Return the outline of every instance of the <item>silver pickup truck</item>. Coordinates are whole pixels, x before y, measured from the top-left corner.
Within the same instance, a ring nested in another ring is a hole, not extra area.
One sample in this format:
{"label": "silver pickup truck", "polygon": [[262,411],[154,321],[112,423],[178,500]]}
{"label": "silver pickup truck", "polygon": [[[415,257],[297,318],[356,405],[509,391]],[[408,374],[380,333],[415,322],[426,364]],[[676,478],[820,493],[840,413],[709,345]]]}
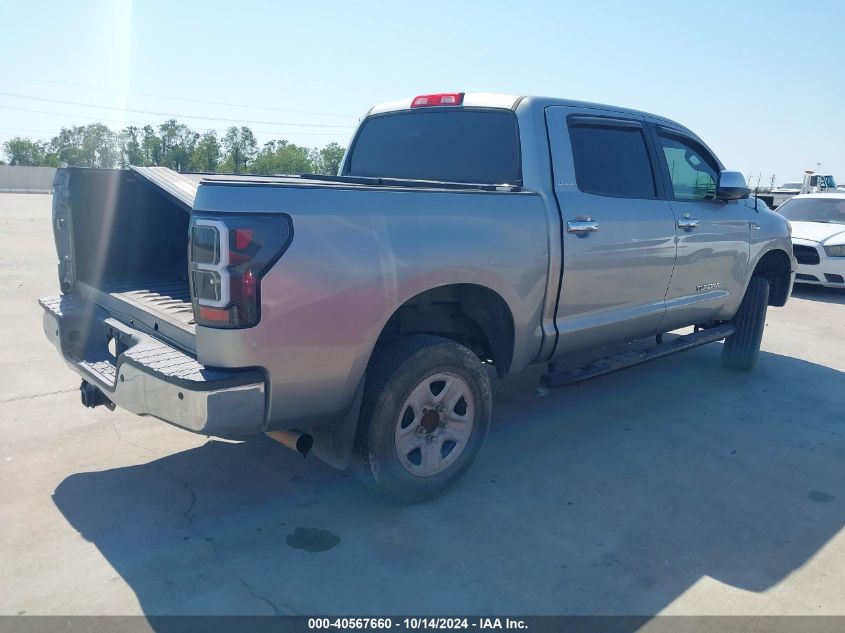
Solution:
{"label": "silver pickup truck", "polygon": [[[545,386],[562,385],[705,343],[723,340],[722,362],[729,368],[750,369],[758,355],[767,307],[786,304],[796,269],[786,219],[750,204],[743,176],[727,170],[697,135],[673,121],[643,112],[569,100],[504,95],[449,93],[407,99],[372,107],[355,133],[338,176],[238,176],[179,174],[160,167],[119,170],[64,169],[57,172],[54,190],[54,225],[61,296],[42,299],[45,333],[81,378],[84,405],[119,407],[203,434],[232,438],[263,432],[304,453],[310,451],[338,468],[353,467],[381,492],[401,501],[420,501],[441,493],[467,470],[487,433],[491,417],[491,373],[501,378],[536,364],[546,364]],[[691,326],[690,334],[670,333]]]}

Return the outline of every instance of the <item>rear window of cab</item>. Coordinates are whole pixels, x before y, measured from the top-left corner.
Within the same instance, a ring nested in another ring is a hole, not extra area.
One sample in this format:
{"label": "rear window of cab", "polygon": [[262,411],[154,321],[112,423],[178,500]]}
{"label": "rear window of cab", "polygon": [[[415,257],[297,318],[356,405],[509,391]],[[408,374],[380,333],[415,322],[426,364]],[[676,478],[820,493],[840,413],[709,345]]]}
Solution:
{"label": "rear window of cab", "polygon": [[426,180],[486,184],[521,184],[519,136],[516,115],[512,110],[488,109],[440,108],[425,110],[412,110],[373,116],[365,120],[353,142],[343,175],[352,176]]}

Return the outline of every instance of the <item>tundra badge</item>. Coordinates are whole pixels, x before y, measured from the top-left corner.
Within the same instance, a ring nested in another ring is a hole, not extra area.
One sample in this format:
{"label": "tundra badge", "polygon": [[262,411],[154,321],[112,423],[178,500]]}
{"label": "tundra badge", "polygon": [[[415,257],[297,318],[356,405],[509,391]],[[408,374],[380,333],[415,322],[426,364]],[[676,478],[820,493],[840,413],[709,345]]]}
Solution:
{"label": "tundra badge", "polygon": [[703,284],[696,286],[696,291],[701,292],[713,290],[720,286],[720,282],[713,282],[709,283]]}

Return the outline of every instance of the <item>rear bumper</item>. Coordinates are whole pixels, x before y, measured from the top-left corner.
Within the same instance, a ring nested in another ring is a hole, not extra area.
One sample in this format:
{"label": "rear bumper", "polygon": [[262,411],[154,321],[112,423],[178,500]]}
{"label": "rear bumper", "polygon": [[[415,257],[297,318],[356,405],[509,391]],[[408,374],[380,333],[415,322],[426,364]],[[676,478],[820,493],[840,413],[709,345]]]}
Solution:
{"label": "rear bumper", "polygon": [[[95,304],[68,296],[44,298],[38,301],[44,310],[43,325],[46,336],[54,343],[68,365],[87,382],[95,386],[116,405],[139,415],[149,415],[194,432],[232,438],[265,431],[265,378],[260,370],[223,370],[206,368],[191,356],[153,337],[136,330],[113,318]],[[114,352],[109,351],[110,341]]]}

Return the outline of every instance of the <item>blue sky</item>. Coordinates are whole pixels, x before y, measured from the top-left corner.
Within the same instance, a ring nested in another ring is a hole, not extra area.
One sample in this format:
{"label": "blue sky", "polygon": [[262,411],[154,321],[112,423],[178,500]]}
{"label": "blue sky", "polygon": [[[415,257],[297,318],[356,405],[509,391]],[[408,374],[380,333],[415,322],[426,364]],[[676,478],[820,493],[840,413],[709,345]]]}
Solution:
{"label": "blue sky", "polygon": [[[673,118],[699,133],[726,165],[767,181],[774,174],[779,182],[796,178],[819,163],[845,183],[845,3],[817,1],[809,5],[796,2],[537,2],[533,1],[317,2],[161,2],[156,0],[59,2],[0,0],[0,142],[18,134],[49,139],[61,127],[100,119],[116,129],[124,122],[157,124],[172,114],[193,127],[224,129],[231,119],[248,122],[262,141],[277,137],[312,146],[347,141],[358,118],[373,103],[422,93],[444,91],[484,91],[557,96],[635,107]],[[158,113],[127,112],[121,107]]]}

